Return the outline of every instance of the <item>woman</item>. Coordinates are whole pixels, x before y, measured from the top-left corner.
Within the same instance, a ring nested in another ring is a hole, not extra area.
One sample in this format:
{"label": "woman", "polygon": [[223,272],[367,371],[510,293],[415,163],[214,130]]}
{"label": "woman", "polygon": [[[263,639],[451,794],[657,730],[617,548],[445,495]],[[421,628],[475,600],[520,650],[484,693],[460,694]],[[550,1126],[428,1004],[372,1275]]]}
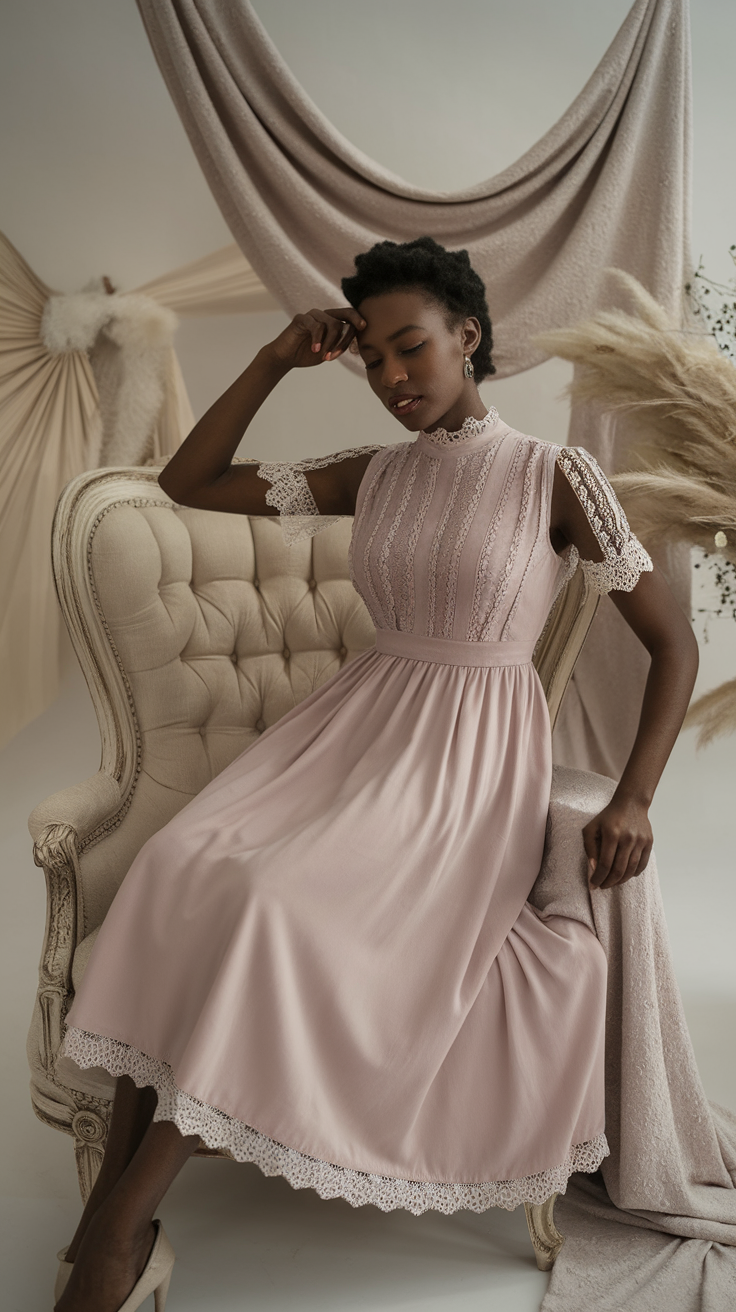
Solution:
{"label": "woman", "polygon": [[[179,504],[257,516],[279,512],[291,538],[320,528],[304,515],[355,515],[351,552],[352,578],[376,623],[377,643],[273,726],[142,848],[107,915],[69,1018],[64,1051],[83,1065],[102,1065],[119,1079],[104,1163],[60,1272],[58,1312],[132,1312],[155,1287],[162,1307],[174,1257],[153,1212],[200,1138],[322,1194],[417,1212],[541,1202],[576,1170],[595,1171],[605,1155],[603,1077],[605,958],[588,927],[558,916],[543,923],[526,901],[540,867],[551,778],[550,720],[531,656],[556,592],[580,559],[594,586],[610,595],[652,657],[637,740],[611,803],[583,832],[593,888],[608,889],[641,873],[652,849],[647,809],[681,723],[694,682],[698,653],[689,625],[628,525],[609,485],[590,456],[519,435],[483,404],[475,384],[491,373],[491,328],[483,286],[466,256],[423,238],[403,245],[384,241],[356,260],[356,274],[342,282],[350,306],[296,316],[202,419],[159,477],[162,486]],[[289,370],[334,360],[349,348],[360,352],[372,390],[403,427],[408,441],[291,465],[232,465],[235,449],[259,406]]]}

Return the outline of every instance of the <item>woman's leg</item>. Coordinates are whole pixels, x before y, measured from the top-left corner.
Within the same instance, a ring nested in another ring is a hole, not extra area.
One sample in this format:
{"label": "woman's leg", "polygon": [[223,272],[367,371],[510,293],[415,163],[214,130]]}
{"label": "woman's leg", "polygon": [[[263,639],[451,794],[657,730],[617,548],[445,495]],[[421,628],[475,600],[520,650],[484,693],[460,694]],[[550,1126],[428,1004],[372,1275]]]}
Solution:
{"label": "woman's leg", "polygon": [[102,1164],[98,1175],[67,1253],[66,1261],[74,1262],[82,1239],[92,1217],[117,1183],[138,1149],[151,1122],[157,1103],[157,1095],[151,1087],[139,1089],[129,1076],[121,1076],[117,1082],[109,1131]]}
{"label": "woman's leg", "polygon": [[197,1135],[184,1137],[170,1121],[149,1124],[131,1160],[92,1216],[78,1245],[78,1252],[68,1284],[56,1307],[58,1312],[118,1312],[134,1286],[147,1262],[155,1235],[152,1221],[155,1211],[168,1188],[200,1142]]}

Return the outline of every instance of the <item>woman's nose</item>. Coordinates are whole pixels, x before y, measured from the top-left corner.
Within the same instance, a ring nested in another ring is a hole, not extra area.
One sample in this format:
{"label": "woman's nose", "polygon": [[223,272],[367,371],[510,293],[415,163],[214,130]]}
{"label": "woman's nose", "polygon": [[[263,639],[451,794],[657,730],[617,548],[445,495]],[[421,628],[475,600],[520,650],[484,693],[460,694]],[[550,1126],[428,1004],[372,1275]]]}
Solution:
{"label": "woman's nose", "polygon": [[382,382],[386,388],[393,388],[402,382],[408,381],[408,374],[405,367],[397,362],[387,363],[384,367]]}

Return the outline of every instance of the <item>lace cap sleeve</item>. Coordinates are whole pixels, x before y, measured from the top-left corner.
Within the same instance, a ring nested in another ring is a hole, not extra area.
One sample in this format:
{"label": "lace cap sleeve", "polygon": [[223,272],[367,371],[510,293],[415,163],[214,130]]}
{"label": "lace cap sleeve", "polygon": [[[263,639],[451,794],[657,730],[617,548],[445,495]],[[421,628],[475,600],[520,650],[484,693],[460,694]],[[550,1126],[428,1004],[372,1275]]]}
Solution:
{"label": "lace cap sleeve", "polygon": [[622,507],[610,483],[595,459],[581,447],[560,447],[556,460],[581,503],[604,557],[603,562],[594,562],[581,559],[580,564],[592,588],[602,594],[615,590],[628,592],[633,590],[642,573],[651,571],[653,566],[650,556],[630,528]]}
{"label": "lace cap sleeve", "polygon": [[272,484],[265,496],[266,504],[276,508],[279,513],[282,532],[287,545],[310,538],[338,521],[342,517],[321,515],[305,476],[307,470],[324,468],[355,456],[369,453],[374,455],[383,448],[379,445],[349,449],[322,457],[308,458],[298,462],[264,462],[258,466],[257,475]]}

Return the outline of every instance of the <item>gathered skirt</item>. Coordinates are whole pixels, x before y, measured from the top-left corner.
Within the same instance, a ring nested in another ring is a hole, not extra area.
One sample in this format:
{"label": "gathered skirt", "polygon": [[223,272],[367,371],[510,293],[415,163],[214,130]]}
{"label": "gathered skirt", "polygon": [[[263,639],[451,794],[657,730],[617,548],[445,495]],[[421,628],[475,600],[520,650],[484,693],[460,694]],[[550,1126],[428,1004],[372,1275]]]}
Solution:
{"label": "gathered skirt", "polygon": [[157,1119],[172,1119],[182,1131],[323,1195],[417,1212],[542,1202],[577,1170],[595,1171],[605,1155],[603,1068],[606,963],[602,947],[586,925],[558,916],[543,921],[527,901],[542,861],[551,776],[550,727],[542,688],[531,663],[472,668],[372,650],[357,658],[265,733],[141,848],[104,920],[67,1022],[65,1055],[158,1089]]}

